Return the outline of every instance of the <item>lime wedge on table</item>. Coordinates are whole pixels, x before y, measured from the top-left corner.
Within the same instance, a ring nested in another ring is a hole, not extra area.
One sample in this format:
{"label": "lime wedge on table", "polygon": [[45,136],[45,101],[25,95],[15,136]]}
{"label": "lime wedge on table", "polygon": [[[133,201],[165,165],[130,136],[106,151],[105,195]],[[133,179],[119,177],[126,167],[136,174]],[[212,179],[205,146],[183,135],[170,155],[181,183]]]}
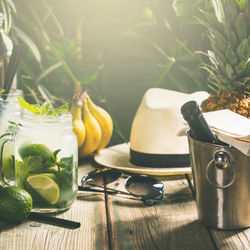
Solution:
{"label": "lime wedge on table", "polygon": [[27,178],[27,183],[48,202],[53,205],[53,204],[57,203],[60,197],[60,190],[58,184],[52,179],[52,175],[54,174],[39,174],[35,175],[32,175]]}

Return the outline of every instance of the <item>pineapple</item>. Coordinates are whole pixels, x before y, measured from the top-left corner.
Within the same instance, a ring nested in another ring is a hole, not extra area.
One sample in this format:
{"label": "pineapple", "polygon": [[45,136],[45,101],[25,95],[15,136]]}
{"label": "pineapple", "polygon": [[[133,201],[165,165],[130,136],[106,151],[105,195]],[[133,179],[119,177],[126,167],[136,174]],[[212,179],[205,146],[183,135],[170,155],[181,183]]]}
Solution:
{"label": "pineapple", "polygon": [[203,11],[207,21],[202,23],[207,27],[211,48],[211,50],[208,50],[207,55],[209,59],[209,64],[204,64],[202,67],[209,72],[209,87],[212,91],[208,99],[203,102],[201,106],[203,112],[212,111],[222,109],[229,109],[250,119],[250,0],[212,0],[215,12],[215,16]]}

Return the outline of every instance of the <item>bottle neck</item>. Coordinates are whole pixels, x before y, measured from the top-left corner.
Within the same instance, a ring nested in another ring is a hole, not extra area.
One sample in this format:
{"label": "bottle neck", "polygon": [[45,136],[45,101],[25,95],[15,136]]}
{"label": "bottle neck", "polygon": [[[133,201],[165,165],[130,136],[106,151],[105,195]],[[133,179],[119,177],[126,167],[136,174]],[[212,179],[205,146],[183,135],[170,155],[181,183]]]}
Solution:
{"label": "bottle neck", "polygon": [[211,143],[216,143],[217,139],[213,132],[212,132],[203,115],[198,105],[195,101],[190,101],[186,103],[181,107],[181,112],[183,116],[183,117],[187,122],[190,128],[193,137],[198,140],[201,141]]}
{"label": "bottle neck", "polygon": [[216,143],[217,140],[214,134],[211,130],[207,123],[202,115],[199,116],[194,118],[188,121],[189,126],[191,131],[194,138],[201,141],[211,143]]}

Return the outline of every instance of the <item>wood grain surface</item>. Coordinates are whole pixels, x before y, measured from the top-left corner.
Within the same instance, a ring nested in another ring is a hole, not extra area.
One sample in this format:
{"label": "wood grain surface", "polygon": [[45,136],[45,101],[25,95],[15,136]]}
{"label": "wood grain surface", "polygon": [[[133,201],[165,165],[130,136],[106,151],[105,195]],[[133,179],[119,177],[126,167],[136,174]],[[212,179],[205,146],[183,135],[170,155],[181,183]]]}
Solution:
{"label": "wood grain surface", "polygon": [[[164,182],[165,186],[164,199],[153,206],[145,206],[142,201],[129,196],[117,195],[106,195],[101,193],[85,192],[80,191],[76,200],[71,208],[67,211],[53,216],[77,221],[81,223],[81,227],[77,229],[68,229],[28,220],[21,224],[16,226],[0,223],[0,250],[58,250],[89,250],[94,249],[98,250],[129,249],[151,249],[196,250],[217,249],[227,250],[234,249],[250,249],[250,229],[235,231],[228,231],[207,229],[198,221],[197,217],[196,204],[193,198],[191,177],[187,175],[159,177]],[[92,161],[86,160],[80,164],[79,171],[79,183],[82,176],[97,167]],[[125,191],[124,184],[125,178],[108,186]]]}
{"label": "wood grain surface", "polygon": [[[153,206],[148,207],[138,200],[126,199],[119,196],[110,196],[108,201],[109,221],[109,225],[112,237],[111,242],[112,249],[205,249],[215,249],[209,233],[197,220],[196,207],[192,195],[184,175],[182,179],[164,181],[165,187],[165,193],[164,200]],[[118,186],[122,189],[123,182]]]}
{"label": "wood grain surface", "polygon": [[[0,250],[44,250],[42,249],[51,250],[67,250],[108,249],[108,238],[106,218],[105,197],[103,193],[83,192],[80,191],[76,200],[71,208],[67,211],[56,215],[56,217],[77,221],[81,223],[81,227],[77,229],[69,229],[32,221],[27,221],[17,226],[13,226],[1,223],[0,226]],[[87,162],[83,162],[79,168],[79,183],[82,176],[94,168]]]}

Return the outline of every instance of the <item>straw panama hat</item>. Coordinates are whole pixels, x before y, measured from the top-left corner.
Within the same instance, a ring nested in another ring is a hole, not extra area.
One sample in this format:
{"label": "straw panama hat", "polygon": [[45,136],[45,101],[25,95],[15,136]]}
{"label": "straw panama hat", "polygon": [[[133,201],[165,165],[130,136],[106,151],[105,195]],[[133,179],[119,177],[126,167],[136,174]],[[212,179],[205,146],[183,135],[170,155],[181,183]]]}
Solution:
{"label": "straw panama hat", "polygon": [[[210,95],[204,91],[199,91],[189,94],[176,91],[159,88],[150,88],[145,93],[143,97],[133,120],[130,135],[130,143],[125,146],[119,145],[111,147],[114,153],[115,148],[120,149],[119,154],[110,154],[108,147],[104,152],[110,156],[104,160],[101,152],[95,156],[96,161],[100,163],[104,162],[106,166],[112,167],[111,161],[115,163],[117,168],[119,164],[119,159],[124,159],[120,161],[122,168],[122,164],[130,167],[137,166],[152,168],[160,168],[185,167],[189,166],[189,154],[188,141],[186,136],[179,136],[178,134],[183,127],[185,122],[180,111],[181,106],[187,101],[194,100],[199,104]],[[125,163],[126,159],[131,162]]]}
{"label": "straw panama hat", "polygon": [[208,93],[201,91],[190,94],[183,93],[171,90],[156,88],[152,88],[147,90],[143,97],[140,105],[133,120],[130,136],[130,160],[132,164],[155,167],[162,167],[189,166],[189,151],[187,138],[184,136],[178,136],[178,132],[183,128],[184,120],[180,111],[181,106],[187,101],[194,100],[199,104],[208,97]]}

